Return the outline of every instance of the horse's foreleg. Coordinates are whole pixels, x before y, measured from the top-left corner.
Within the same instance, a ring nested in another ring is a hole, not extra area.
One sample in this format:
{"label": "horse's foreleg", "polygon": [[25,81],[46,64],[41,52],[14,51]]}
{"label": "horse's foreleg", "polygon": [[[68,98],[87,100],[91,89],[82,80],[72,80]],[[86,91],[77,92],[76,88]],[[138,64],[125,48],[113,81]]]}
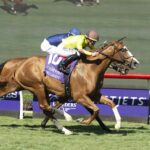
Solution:
{"label": "horse's foreleg", "polygon": [[116,121],[115,128],[117,130],[119,130],[121,126],[121,117],[117,108],[117,107],[113,101],[104,96],[101,96],[100,101],[100,103],[105,104],[111,107],[113,111]]}
{"label": "horse's foreleg", "polygon": [[[102,129],[108,132],[111,132],[111,130],[104,124],[99,115],[96,116],[96,121],[98,122]],[[88,107],[84,107],[91,113],[89,114],[92,114],[92,110],[87,108]]]}
{"label": "horse's foreleg", "polygon": [[81,121],[82,125],[83,124],[89,125],[96,117],[98,115],[99,109],[91,100],[88,96],[84,95],[83,97],[77,100],[77,102],[81,104],[85,107],[87,107],[87,108],[92,110],[92,113],[90,117]]}

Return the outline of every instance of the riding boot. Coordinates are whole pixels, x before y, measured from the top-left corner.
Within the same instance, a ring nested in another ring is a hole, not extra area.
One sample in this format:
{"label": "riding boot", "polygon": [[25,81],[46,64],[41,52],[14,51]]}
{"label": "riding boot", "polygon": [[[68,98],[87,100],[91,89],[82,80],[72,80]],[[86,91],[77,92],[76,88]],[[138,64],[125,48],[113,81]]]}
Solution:
{"label": "riding boot", "polygon": [[65,74],[69,74],[69,70],[67,68],[68,65],[75,60],[76,60],[81,56],[76,55],[78,54],[74,54],[70,56],[65,59],[66,60],[61,61],[58,67],[59,71],[65,73]]}

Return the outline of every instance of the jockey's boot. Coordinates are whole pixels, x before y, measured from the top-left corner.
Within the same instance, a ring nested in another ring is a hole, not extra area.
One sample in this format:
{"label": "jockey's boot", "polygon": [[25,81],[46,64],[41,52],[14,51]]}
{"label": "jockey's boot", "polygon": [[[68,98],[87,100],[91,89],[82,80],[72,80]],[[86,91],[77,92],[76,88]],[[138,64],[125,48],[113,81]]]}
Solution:
{"label": "jockey's boot", "polygon": [[81,56],[76,55],[78,54],[74,54],[72,55],[67,57],[65,60],[61,61],[58,67],[59,71],[65,73],[65,74],[69,74],[69,69],[67,67],[69,64],[75,60],[76,60]]}

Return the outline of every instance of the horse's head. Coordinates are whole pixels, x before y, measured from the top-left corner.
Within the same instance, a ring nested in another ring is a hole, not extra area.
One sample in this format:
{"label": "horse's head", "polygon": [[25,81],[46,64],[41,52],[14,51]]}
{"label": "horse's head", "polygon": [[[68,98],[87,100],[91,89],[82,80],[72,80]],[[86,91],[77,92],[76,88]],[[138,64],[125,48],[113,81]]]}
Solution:
{"label": "horse's head", "polygon": [[131,70],[132,68],[132,70],[136,68],[139,63],[139,62],[128,49],[124,44],[122,41],[124,38],[121,38],[121,39],[109,43],[103,47],[102,51],[100,51],[100,53],[111,60],[111,67],[113,68],[122,74],[127,74],[129,70]]}

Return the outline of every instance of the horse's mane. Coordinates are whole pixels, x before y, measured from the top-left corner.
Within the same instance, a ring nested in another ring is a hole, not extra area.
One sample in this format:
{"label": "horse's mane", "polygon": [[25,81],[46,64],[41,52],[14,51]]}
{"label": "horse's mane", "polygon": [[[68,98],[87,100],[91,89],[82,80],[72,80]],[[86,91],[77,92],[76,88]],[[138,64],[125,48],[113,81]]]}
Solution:
{"label": "horse's mane", "polygon": [[120,42],[126,38],[127,37],[123,37],[117,40],[114,40],[106,43],[102,43],[104,44],[96,51],[102,51],[110,46],[114,45],[116,42]]}
{"label": "horse's mane", "polygon": [[98,51],[102,51],[110,46],[112,46],[115,42],[116,41],[112,41],[105,43],[99,48],[98,48],[97,52]]}

